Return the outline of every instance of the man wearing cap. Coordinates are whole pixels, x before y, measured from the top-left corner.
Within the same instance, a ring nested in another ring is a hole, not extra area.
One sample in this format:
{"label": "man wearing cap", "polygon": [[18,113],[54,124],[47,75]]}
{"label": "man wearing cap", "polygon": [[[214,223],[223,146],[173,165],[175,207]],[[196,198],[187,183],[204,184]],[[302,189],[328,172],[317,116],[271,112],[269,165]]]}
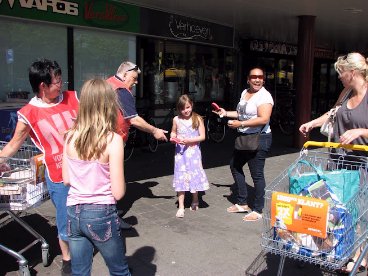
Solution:
{"label": "man wearing cap", "polygon": [[[118,128],[117,132],[123,137],[124,142],[127,142],[130,125],[132,125],[140,130],[151,134],[158,140],[168,141],[165,135],[166,131],[155,127],[146,122],[143,118],[138,115],[136,108],[136,104],[134,96],[131,91],[134,86],[138,83],[138,74],[142,73],[137,65],[128,61],[124,61],[119,67],[116,74],[108,79],[107,82],[111,85],[113,89],[117,91],[119,101],[122,108],[121,113],[118,117]],[[132,226],[122,220],[121,225],[121,229],[130,229]]]}

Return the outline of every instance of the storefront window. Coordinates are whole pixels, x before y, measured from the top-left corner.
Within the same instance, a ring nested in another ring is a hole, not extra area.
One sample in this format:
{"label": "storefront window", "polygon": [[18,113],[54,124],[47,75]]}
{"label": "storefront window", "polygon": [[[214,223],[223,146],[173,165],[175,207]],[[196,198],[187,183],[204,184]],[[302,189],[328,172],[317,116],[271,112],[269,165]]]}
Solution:
{"label": "storefront window", "polygon": [[164,64],[164,98],[165,103],[175,103],[180,95],[186,93],[186,70],[185,66],[187,57],[186,52],[186,45],[182,43],[172,42],[166,42],[164,47],[164,56],[163,60]]}
{"label": "storefront window", "polygon": [[173,41],[167,41],[152,39],[141,39],[140,42],[142,57],[144,63],[143,70],[143,83],[144,97],[151,100],[151,104],[160,105],[163,107],[170,107],[175,104],[179,96],[185,93],[190,95],[196,102],[223,101],[230,101],[230,91],[234,91],[235,73],[235,55],[233,51],[220,48],[184,43]]}
{"label": "storefront window", "polygon": [[165,103],[164,86],[163,52],[164,48],[164,42],[160,40],[148,39],[142,39],[141,44],[143,55],[144,64],[143,69],[143,89],[145,98],[150,98],[151,102],[155,104],[160,105]]}
{"label": "storefront window", "polygon": [[211,100],[222,101],[224,97],[225,76],[224,75],[223,56],[222,59],[222,67],[220,64],[219,50],[217,48],[197,45],[190,45],[188,70],[189,68],[189,92],[193,94],[196,101],[209,101]]}
{"label": "storefront window", "polygon": [[276,85],[277,90],[290,90],[294,89],[293,75],[294,71],[294,64],[293,60],[285,59],[280,59],[278,62],[277,74]]}
{"label": "storefront window", "polygon": [[115,74],[119,66],[122,62],[127,60],[136,63],[136,41],[135,36],[121,34],[111,32],[94,30],[74,29],[74,70],[75,88],[78,92],[85,81],[93,77],[107,78],[111,75]]}
{"label": "storefront window", "polygon": [[64,81],[67,81],[67,53],[66,36],[67,32],[66,27],[55,26],[48,24],[25,22],[18,20],[14,20],[0,19],[0,47],[1,51],[0,58],[0,101],[6,101],[23,100],[26,102],[28,98],[34,97],[28,78],[28,69],[31,63],[40,58],[46,58],[52,60],[56,60],[62,69]]}

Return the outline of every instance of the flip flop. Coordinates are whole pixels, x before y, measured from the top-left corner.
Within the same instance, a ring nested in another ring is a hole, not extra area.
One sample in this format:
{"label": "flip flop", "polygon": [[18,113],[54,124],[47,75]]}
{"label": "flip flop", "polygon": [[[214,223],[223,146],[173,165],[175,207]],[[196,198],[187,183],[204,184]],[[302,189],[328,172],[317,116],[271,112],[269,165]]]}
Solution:
{"label": "flip flop", "polygon": [[259,212],[251,211],[253,212],[249,213],[243,217],[243,221],[250,222],[254,222],[259,220],[262,219],[262,214],[258,213]]}
{"label": "flip flop", "polygon": [[186,210],[179,208],[176,214],[176,217],[179,218],[183,218],[184,216],[185,211]]}
{"label": "flip flop", "polygon": [[227,207],[227,212],[230,213],[248,213],[252,210],[247,206],[249,205],[245,205],[244,207],[237,204],[236,204],[232,206],[228,208]]}
{"label": "flip flop", "polygon": [[199,203],[198,202],[196,203],[192,203],[190,207],[190,210],[193,211],[197,211],[199,208]]}

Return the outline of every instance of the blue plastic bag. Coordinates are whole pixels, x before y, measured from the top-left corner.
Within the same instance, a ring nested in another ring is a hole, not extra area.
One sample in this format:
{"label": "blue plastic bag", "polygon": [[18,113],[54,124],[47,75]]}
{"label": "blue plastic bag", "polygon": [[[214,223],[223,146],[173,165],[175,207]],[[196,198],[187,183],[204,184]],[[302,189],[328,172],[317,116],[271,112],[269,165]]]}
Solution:
{"label": "blue plastic bag", "polygon": [[[345,204],[359,191],[360,179],[360,170],[352,170],[342,169],[338,170],[324,171],[319,167],[317,167],[305,160],[301,160],[290,168],[288,172],[289,180],[289,193],[294,194],[299,194],[303,189],[316,182],[320,180],[324,180],[334,193],[337,197],[341,203]],[[302,166],[304,165],[311,168],[308,172],[298,173],[298,167]]]}

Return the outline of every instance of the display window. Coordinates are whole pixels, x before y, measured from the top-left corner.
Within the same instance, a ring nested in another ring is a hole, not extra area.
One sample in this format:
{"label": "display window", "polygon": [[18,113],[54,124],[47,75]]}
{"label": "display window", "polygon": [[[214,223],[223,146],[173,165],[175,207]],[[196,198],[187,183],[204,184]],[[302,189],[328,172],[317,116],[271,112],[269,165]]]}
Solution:
{"label": "display window", "polygon": [[74,86],[77,91],[79,91],[85,81],[93,77],[99,77],[105,79],[114,74],[122,62],[128,60],[136,64],[136,38],[135,36],[114,32],[75,28],[73,33],[74,37]]}
{"label": "display window", "polygon": [[[66,83],[68,74],[67,59],[67,46],[66,42],[67,28],[62,26],[30,22],[26,22],[21,20],[13,20],[0,18],[0,47],[1,51],[0,60],[0,100],[4,102],[21,101],[27,102],[29,98],[33,97],[33,93],[28,78],[28,69],[31,63],[38,59],[45,58],[57,61],[62,70],[63,79]],[[64,83],[64,88],[68,87]]]}
{"label": "display window", "polygon": [[171,106],[176,102],[178,97],[183,94],[189,94],[197,103],[213,101],[224,101],[229,93],[233,88],[235,67],[234,56],[233,51],[214,47],[185,43],[174,41],[166,41],[141,38],[140,44],[142,48],[144,64],[143,73],[144,77],[143,81],[144,93],[148,93],[152,102],[156,105]]}

